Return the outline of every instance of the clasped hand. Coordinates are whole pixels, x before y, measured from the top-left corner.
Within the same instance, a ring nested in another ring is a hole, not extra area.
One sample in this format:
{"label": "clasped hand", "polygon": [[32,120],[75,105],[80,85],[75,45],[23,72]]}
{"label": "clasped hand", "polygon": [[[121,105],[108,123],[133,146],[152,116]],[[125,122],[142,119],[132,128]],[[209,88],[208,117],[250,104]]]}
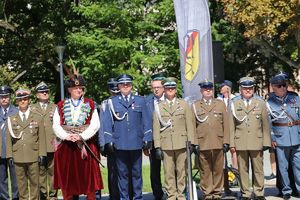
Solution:
{"label": "clasped hand", "polygon": [[65,140],[74,142],[82,140],[81,139],[81,137],[77,134],[68,134],[68,135]]}

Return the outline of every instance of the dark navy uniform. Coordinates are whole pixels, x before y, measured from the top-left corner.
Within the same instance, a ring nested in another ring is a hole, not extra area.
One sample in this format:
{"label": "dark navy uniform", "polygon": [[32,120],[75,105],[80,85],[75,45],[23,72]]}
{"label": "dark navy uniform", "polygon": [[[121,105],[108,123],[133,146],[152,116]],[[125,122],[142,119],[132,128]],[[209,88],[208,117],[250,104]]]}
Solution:
{"label": "dark navy uniform", "polygon": [[[101,154],[107,157],[107,161],[108,179],[108,187],[110,200],[119,200],[120,198],[117,180],[117,171],[115,154],[114,152],[110,153],[106,152],[105,147],[104,129],[103,126],[105,122],[104,119],[104,113],[106,109],[110,109],[108,105],[108,100],[111,99],[110,97],[109,99],[105,99],[102,103],[100,107],[100,128],[98,134],[98,143],[101,149]],[[112,96],[117,95],[119,92],[117,85],[117,81],[113,78],[110,78],[107,83],[109,88],[109,90]],[[112,113],[110,119],[113,123]]]}
{"label": "dark navy uniform", "polygon": [[[150,173],[151,185],[153,193],[153,194],[157,200],[162,199],[164,193],[162,189],[161,176],[160,177],[161,165],[161,160],[157,159],[155,153],[155,148],[154,145],[150,152],[149,159],[150,157]],[[150,94],[150,95],[146,97],[146,102],[147,106],[149,109],[150,113],[153,113],[154,109],[154,104],[156,100],[156,99],[153,94]]]}
{"label": "dark navy uniform", "polygon": [[[144,145],[152,141],[152,124],[151,115],[146,105],[144,97],[131,94],[127,96],[128,100],[125,100],[125,96],[119,95],[108,101],[108,105],[110,106],[110,110],[106,109],[104,113],[104,135],[106,144],[113,144],[113,148],[115,148],[116,161],[118,172],[118,185],[120,192],[120,199],[129,200],[128,189],[128,185],[130,181],[129,175],[131,170],[132,175],[133,195],[133,199],[142,199],[142,150]],[[120,84],[124,83],[123,80],[131,79],[129,82],[131,84],[132,77],[128,75],[123,75],[118,78],[118,83]],[[113,114],[113,120],[111,120],[111,114]]]}

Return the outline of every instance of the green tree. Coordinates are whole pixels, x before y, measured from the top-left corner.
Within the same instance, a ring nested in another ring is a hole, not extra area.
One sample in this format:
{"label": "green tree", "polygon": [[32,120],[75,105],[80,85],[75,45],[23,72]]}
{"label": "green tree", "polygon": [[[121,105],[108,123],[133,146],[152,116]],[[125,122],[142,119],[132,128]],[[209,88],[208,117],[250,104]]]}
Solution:
{"label": "green tree", "polygon": [[223,4],[224,8],[225,19],[233,24],[238,30],[242,31],[243,35],[255,44],[260,46],[265,55],[272,55],[284,65],[288,66],[295,69],[300,69],[300,57],[299,53],[300,45],[300,4],[299,0],[293,0],[289,1],[281,0],[263,0],[259,1],[253,0],[246,1],[240,0],[218,0]]}
{"label": "green tree", "polygon": [[22,0],[5,1],[1,3],[0,28],[0,42],[1,48],[0,63],[6,65],[13,60],[14,70],[18,73],[26,68],[28,72],[19,80],[25,82],[32,87],[42,80],[51,84],[52,88],[56,89],[56,93],[59,94],[59,79],[57,55],[54,50],[55,45],[63,43],[66,45],[65,57],[66,65],[70,66],[69,58],[71,58],[87,80],[87,95],[91,96],[99,101],[108,95],[106,86],[106,82],[109,77],[114,77],[125,72],[133,75],[135,79],[134,83],[137,91],[142,95],[149,92],[147,85],[151,74],[158,71],[166,71],[168,75],[179,78],[179,57],[177,35],[175,28],[175,18],[172,0],[160,0],[156,1],[138,0],[126,1],[90,0],[82,1],[78,7],[71,0],[37,0],[29,2]]}

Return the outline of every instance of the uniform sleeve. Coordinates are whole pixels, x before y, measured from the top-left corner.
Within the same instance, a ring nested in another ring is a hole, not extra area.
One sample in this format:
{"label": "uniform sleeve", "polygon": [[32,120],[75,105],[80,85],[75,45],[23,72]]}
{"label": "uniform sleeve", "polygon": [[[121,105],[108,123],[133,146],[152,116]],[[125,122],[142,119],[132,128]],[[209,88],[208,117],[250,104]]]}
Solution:
{"label": "uniform sleeve", "polygon": [[101,119],[103,127],[104,142],[105,144],[109,143],[114,142],[113,139],[113,120],[111,119],[112,115],[111,117],[111,112],[109,108],[107,107],[103,113],[103,119]]}
{"label": "uniform sleeve", "polygon": [[223,122],[223,132],[224,136],[223,140],[223,144],[230,144],[230,124],[229,120],[230,116],[229,112],[226,111],[226,106],[224,102],[222,102],[222,106]]}
{"label": "uniform sleeve", "polygon": [[67,138],[68,134],[62,127],[60,124],[60,118],[58,110],[58,108],[56,108],[53,116],[53,130],[56,136],[61,139],[64,140]]}
{"label": "uniform sleeve", "polygon": [[186,122],[188,141],[192,142],[191,143],[191,144],[195,144],[195,139],[194,141],[196,128],[194,116],[191,109],[188,105],[188,103],[184,102],[185,104],[185,108]]}
{"label": "uniform sleeve", "polygon": [[103,104],[100,109],[99,113],[100,127],[98,131],[98,144],[99,146],[103,146],[105,145],[104,132],[103,123],[104,125],[103,121],[104,123],[104,110],[106,109],[103,109]]}
{"label": "uniform sleeve", "polygon": [[265,102],[263,102],[262,105],[262,120],[263,142],[263,146],[270,147],[271,145],[271,135],[270,131],[271,133],[270,126],[270,122],[269,118],[270,119],[267,112],[267,108]]}
{"label": "uniform sleeve", "polygon": [[152,141],[153,137],[152,131],[153,123],[152,117],[149,109],[146,105],[146,102],[144,98],[141,100],[143,101],[142,108],[142,114],[143,128],[144,134],[143,141]]}
{"label": "uniform sleeve", "polygon": [[12,140],[8,127],[8,119],[6,122],[6,128],[7,126],[6,131],[6,157],[8,158],[12,158]]}
{"label": "uniform sleeve", "polygon": [[274,134],[272,123],[272,120],[270,110],[269,111],[268,106],[270,106],[268,102],[268,100],[266,103],[268,116],[270,129],[271,135],[271,140],[275,142],[276,140]]}
{"label": "uniform sleeve", "polygon": [[[198,143],[197,128],[197,123],[196,114],[193,107],[193,103],[191,106],[192,107],[191,110],[192,114],[192,118],[191,120],[193,121],[195,130],[194,133],[194,137],[193,135],[194,139],[194,143],[195,145],[199,145]],[[196,101],[194,104],[194,105],[196,109]]]}
{"label": "uniform sleeve", "polygon": [[44,121],[42,120],[38,122],[39,132],[38,131],[39,137],[39,156],[45,156],[47,155],[46,150],[46,137],[45,132]]}
{"label": "uniform sleeve", "polygon": [[[230,137],[229,135],[230,139],[230,147],[234,147],[235,149],[235,143],[234,139],[235,135],[235,126],[234,117],[232,113],[230,113],[232,112],[228,113],[229,117],[229,125]],[[232,102],[231,104],[231,108],[234,109],[233,104]]]}
{"label": "uniform sleeve", "polygon": [[80,134],[83,140],[87,140],[94,136],[96,134],[100,127],[100,122],[98,112],[96,108],[95,108],[91,118],[90,124],[87,128],[86,130],[85,130]]}
{"label": "uniform sleeve", "polygon": [[153,134],[154,146],[157,148],[161,148],[160,137],[160,123],[156,114],[156,112],[153,112],[152,114],[153,118],[152,116],[153,120]]}

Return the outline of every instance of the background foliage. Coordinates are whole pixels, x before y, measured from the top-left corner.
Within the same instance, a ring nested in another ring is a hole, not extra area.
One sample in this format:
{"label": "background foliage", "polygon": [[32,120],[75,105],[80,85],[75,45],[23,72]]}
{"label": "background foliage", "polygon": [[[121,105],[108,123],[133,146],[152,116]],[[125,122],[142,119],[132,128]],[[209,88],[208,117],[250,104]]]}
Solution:
{"label": "background foliage", "polygon": [[[87,80],[87,95],[95,99],[99,102],[108,96],[106,82],[109,77],[115,77],[122,73],[129,73],[133,75],[135,88],[141,95],[149,93],[149,86],[150,75],[159,71],[165,71],[168,75],[180,79],[178,42],[174,9],[172,0],[133,0],[129,1],[119,0],[112,1],[106,0],[82,0],[78,6],[73,0],[2,0],[0,4],[0,66],[1,84],[10,84],[12,79],[25,69],[27,73],[11,85],[16,88],[18,84],[33,88],[41,81],[49,82],[56,101],[60,99],[59,94],[59,84],[58,61],[54,47],[59,44],[66,45],[64,60],[66,65],[70,66],[70,57]],[[256,77],[261,88],[268,84],[269,77],[280,70],[288,71],[292,74],[299,69],[300,25],[299,12],[299,0],[286,1],[282,0],[263,0],[259,1],[251,0],[247,1],[239,0],[211,0],[210,5],[213,39],[223,42],[225,66],[225,78],[237,82],[241,76],[250,75]]]}

